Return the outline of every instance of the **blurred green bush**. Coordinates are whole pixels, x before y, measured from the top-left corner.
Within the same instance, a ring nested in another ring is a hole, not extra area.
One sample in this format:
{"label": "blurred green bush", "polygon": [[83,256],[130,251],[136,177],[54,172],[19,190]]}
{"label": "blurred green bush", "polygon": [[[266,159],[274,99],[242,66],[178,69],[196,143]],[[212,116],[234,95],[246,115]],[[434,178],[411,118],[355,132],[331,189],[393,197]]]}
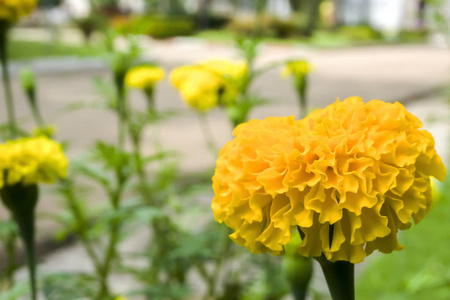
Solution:
{"label": "blurred green bush", "polygon": [[340,34],[352,40],[357,41],[365,41],[378,40],[382,38],[382,37],[381,33],[377,31],[368,25],[359,25],[355,26],[343,26],[339,27],[338,32]]}
{"label": "blurred green bush", "polygon": [[187,36],[195,33],[196,29],[195,19],[191,16],[186,16],[153,15],[149,16],[123,17],[114,18],[111,22],[113,27],[115,27],[121,34],[137,34],[148,35],[157,39],[163,39],[178,36]]}

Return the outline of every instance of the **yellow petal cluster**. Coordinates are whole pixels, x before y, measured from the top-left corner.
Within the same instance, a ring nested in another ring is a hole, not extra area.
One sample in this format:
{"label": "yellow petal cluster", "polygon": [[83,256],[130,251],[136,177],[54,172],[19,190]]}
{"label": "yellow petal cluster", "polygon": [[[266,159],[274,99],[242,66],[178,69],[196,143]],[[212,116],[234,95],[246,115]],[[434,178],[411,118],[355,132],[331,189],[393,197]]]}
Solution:
{"label": "yellow petal cluster", "polygon": [[0,0],[0,21],[6,21],[10,23],[14,23],[18,21],[22,17],[29,15],[33,10],[37,4],[37,0]]}
{"label": "yellow petal cluster", "polygon": [[165,77],[165,73],[163,69],[159,67],[147,65],[143,65],[141,66],[137,66],[130,69],[127,73],[125,79],[125,84],[130,87],[134,88],[143,89],[151,89],[155,86],[157,82],[161,81]]}
{"label": "yellow petal cluster", "polygon": [[54,183],[57,178],[65,178],[68,165],[68,161],[63,152],[62,147],[59,143],[53,141],[43,136],[37,137],[29,137],[7,142],[8,143],[0,145],[0,189],[4,184],[13,185],[19,183],[26,185],[42,183]]}
{"label": "yellow petal cluster", "polygon": [[294,60],[290,61],[287,61],[282,71],[281,75],[286,78],[290,76],[301,77],[305,76],[306,75],[312,71],[312,67],[311,66],[307,61],[301,60]]}
{"label": "yellow petal cluster", "polygon": [[211,60],[195,65],[189,65],[180,67],[174,70],[171,74],[171,80],[174,86],[179,90],[182,97],[190,107],[204,112],[211,109],[219,105],[227,105],[235,102],[241,88],[248,74],[248,70],[246,64],[239,61],[237,62],[225,60]]}
{"label": "yellow petal cluster", "polygon": [[430,175],[443,182],[447,171],[434,148],[434,139],[428,131],[420,129],[423,124],[399,103],[388,103],[378,100],[373,100],[365,104],[359,97],[351,97],[342,102],[338,101],[324,109],[316,110],[303,120],[295,121],[294,117],[277,117],[250,121],[237,127],[234,132],[235,138],[221,149],[213,179],[214,198],[212,203],[215,219],[226,224],[236,231],[230,237],[238,244],[246,247],[254,253],[267,252],[277,255],[284,254],[284,247],[299,229],[304,236],[298,250],[301,255],[314,257],[324,255],[332,262],[340,260],[358,263],[375,250],[386,253],[404,248],[397,240],[397,231],[410,228],[412,221],[417,224],[429,210],[432,200]]}

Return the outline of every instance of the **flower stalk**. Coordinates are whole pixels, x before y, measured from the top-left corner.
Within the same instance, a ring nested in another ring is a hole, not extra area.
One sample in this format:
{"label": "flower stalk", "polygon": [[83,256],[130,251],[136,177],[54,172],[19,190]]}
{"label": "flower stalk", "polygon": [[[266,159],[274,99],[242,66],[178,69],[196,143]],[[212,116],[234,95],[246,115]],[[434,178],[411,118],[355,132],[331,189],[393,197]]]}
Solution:
{"label": "flower stalk", "polygon": [[[125,144],[128,122],[128,114],[126,102],[125,78],[128,68],[127,58],[119,53],[117,53],[112,67],[114,82],[117,94],[118,134],[118,151],[122,153],[125,149]],[[112,268],[112,264],[117,256],[117,246],[119,242],[119,236],[122,225],[120,217],[115,216],[109,225],[108,242],[103,256],[103,260],[98,268],[98,272],[100,289],[96,299],[109,299],[111,296],[111,290],[108,281]],[[118,213],[121,208],[120,204],[126,180],[124,173],[124,164],[116,167],[115,173],[116,181],[116,186],[114,190],[109,191],[109,197],[111,206],[114,213]]]}
{"label": "flower stalk", "polygon": [[146,97],[147,102],[147,106],[149,114],[153,115],[154,114],[156,109],[155,110],[154,92],[154,87],[152,86],[148,86],[143,89],[143,91]]}
{"label": "flower stalk", "polygon": [[306,74],[295,79],[295,84],[298,97],[299,101],[300,111],[300,118],[302,119],[306,117],[308,113],[308,106],[306,94],[308,79]]}
{"label": "flower stalk", "polygon": [[[5,279],[6,287],[8,288],[13,286],[15,281],[14,276],[15,271],[17,270],[16,253],[16,245],[17,233],[17,229],[13,229],[15,230],[11,230],[5,240],[5,249],[7,260],[7,264],[5,274]],[[11,222],[15,222],[13,217]]]}
{"label": "flower stalk", "polygon": [[15,138],[17,134],[17,124],[16,124],[14,107],[10,76],[9,72],[8,53],[8,32],[10,25],[7,21],[0,20],[0,60],[2,67],[2,78],[4,85],[5,96],[7,108],[8,121],[10,134],[10,138]]}
{"label": "flower stalk", "polygon": [[347,261],[338,261],[334,262],[328,261],[323,255],[320,257],[315,258],[320,264],[326,279],[329,290],[333,300],[355,300],[354,269],[354,264]]}
{"label": "flower stalk", "polygon": [[34,75],[31,70],[25,69],[20,72],[20,79],[22,87],[25,93],[33,115],[35,121],[39,127],[44,128],[45,126],[45,122],[40,111],[37,101],[36,94],[36,83]]}
{"label": "flower stalk", "polygon": [[128,116],[127,112],[125,82],[125,78],[128,68],[128,64],[127,57],[123,54],[117,52],[113,59],[112,68],[114,84],[116,89],[117,105],[117,111],[119,119],[118,124],[118,145],[121,150],[124,150],[125,143],[127,120]]}

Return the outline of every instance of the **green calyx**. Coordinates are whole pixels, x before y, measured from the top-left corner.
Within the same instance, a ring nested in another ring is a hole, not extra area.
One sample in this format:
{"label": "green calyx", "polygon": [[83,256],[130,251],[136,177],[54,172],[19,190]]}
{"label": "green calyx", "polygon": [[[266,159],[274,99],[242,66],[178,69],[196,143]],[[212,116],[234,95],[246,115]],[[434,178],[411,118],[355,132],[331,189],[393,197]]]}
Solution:
{"label": "green calyx", "polygon": [[38,199],[38,185],[33,185],[25,186],[20,183],[13,185],[5,185],[0,191],[0,196],[3,203],[10,211],[19,228],[19,232],[25,248],[29,272],[32,295],[32,300],[37,299],[36,276],[36,263],[34,242],[35,238],[35,209]]}

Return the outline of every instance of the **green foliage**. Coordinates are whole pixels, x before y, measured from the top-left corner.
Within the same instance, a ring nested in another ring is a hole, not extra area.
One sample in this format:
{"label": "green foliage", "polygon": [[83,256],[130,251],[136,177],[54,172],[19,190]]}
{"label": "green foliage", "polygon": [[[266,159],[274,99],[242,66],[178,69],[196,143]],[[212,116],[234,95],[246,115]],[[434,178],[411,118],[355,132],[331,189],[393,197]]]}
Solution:
{"label": "green foliage", "polygon": [[[386,255],[380,255],[369,260],[369,265],[364,269],[357,288],[357,295],[359,299],[367,300],[390,299],[415,299],[419,300],[434,299],[450,299],[450,274],[448,270],[450,263],[450,257],[444,243],[450,239],[450,220],[448,216],[450,212],[450,201],[448,197],[450,190],[450,179],[446,181],[440,188],[440,195],[431,210],[421,223],[407,231],[401,233],[399,242],[405,246],[404,250]],[[374,289],[378,293],[373,293]]]}
{"label": "green foliage", "polygon": [[81,47],[64,45],[59,43],[45,42],[21,41],[13,40],[8,43],[8,50],[10,54],[10,58],[13,60],[19,60],[32,59],[40,57],[70,56],[74,56],[89,57],[101,55],[101,51],[99,49],[89,46]]}
{"label": "green foliage", "polygon": [[147,16],[143,16],[135,17],[118,27],[119,32],[126,34],[144,34],[159,39],[163,39],[178,36],[183,36],[192,35],[195,31],[195,20],[189,16],[178,16],[156,15],[151,15]]}
{"label": "green foliage", "polygon": [[[258,21],[256,17],[251,15],[244,16],[240,15],[232,19],[228,25],[227,28],[233,32],[243,36],[249,37],[253,35],[255,31],[255,27],[257,26]],[[261,33],[265,36],[273,36],[272,26],[273,22],[273,18],[267,15],[263,15],[261,19],[259,24]]]}
{"label": "green foliage", "polygon": [[368,25],[360,25],[356,26],[343,26],[339,27],[339,34],[341,34],[345,36],[354,41],[368,41],[377,40],[381,39],[381,34]]}
{"label": "green foliage", "polygon": [[242,299],[245,300],[267,300],[265,299],[278,300],[290,293],[290,288],[286,279],[287,277],[281,266],[281,261],[280,257],[274,257],[269,254],[263,254],[259,255],[253,256],[250,258],[255,261],[255,265],[257,266],[256,275],[252,281],[246,288]]}

